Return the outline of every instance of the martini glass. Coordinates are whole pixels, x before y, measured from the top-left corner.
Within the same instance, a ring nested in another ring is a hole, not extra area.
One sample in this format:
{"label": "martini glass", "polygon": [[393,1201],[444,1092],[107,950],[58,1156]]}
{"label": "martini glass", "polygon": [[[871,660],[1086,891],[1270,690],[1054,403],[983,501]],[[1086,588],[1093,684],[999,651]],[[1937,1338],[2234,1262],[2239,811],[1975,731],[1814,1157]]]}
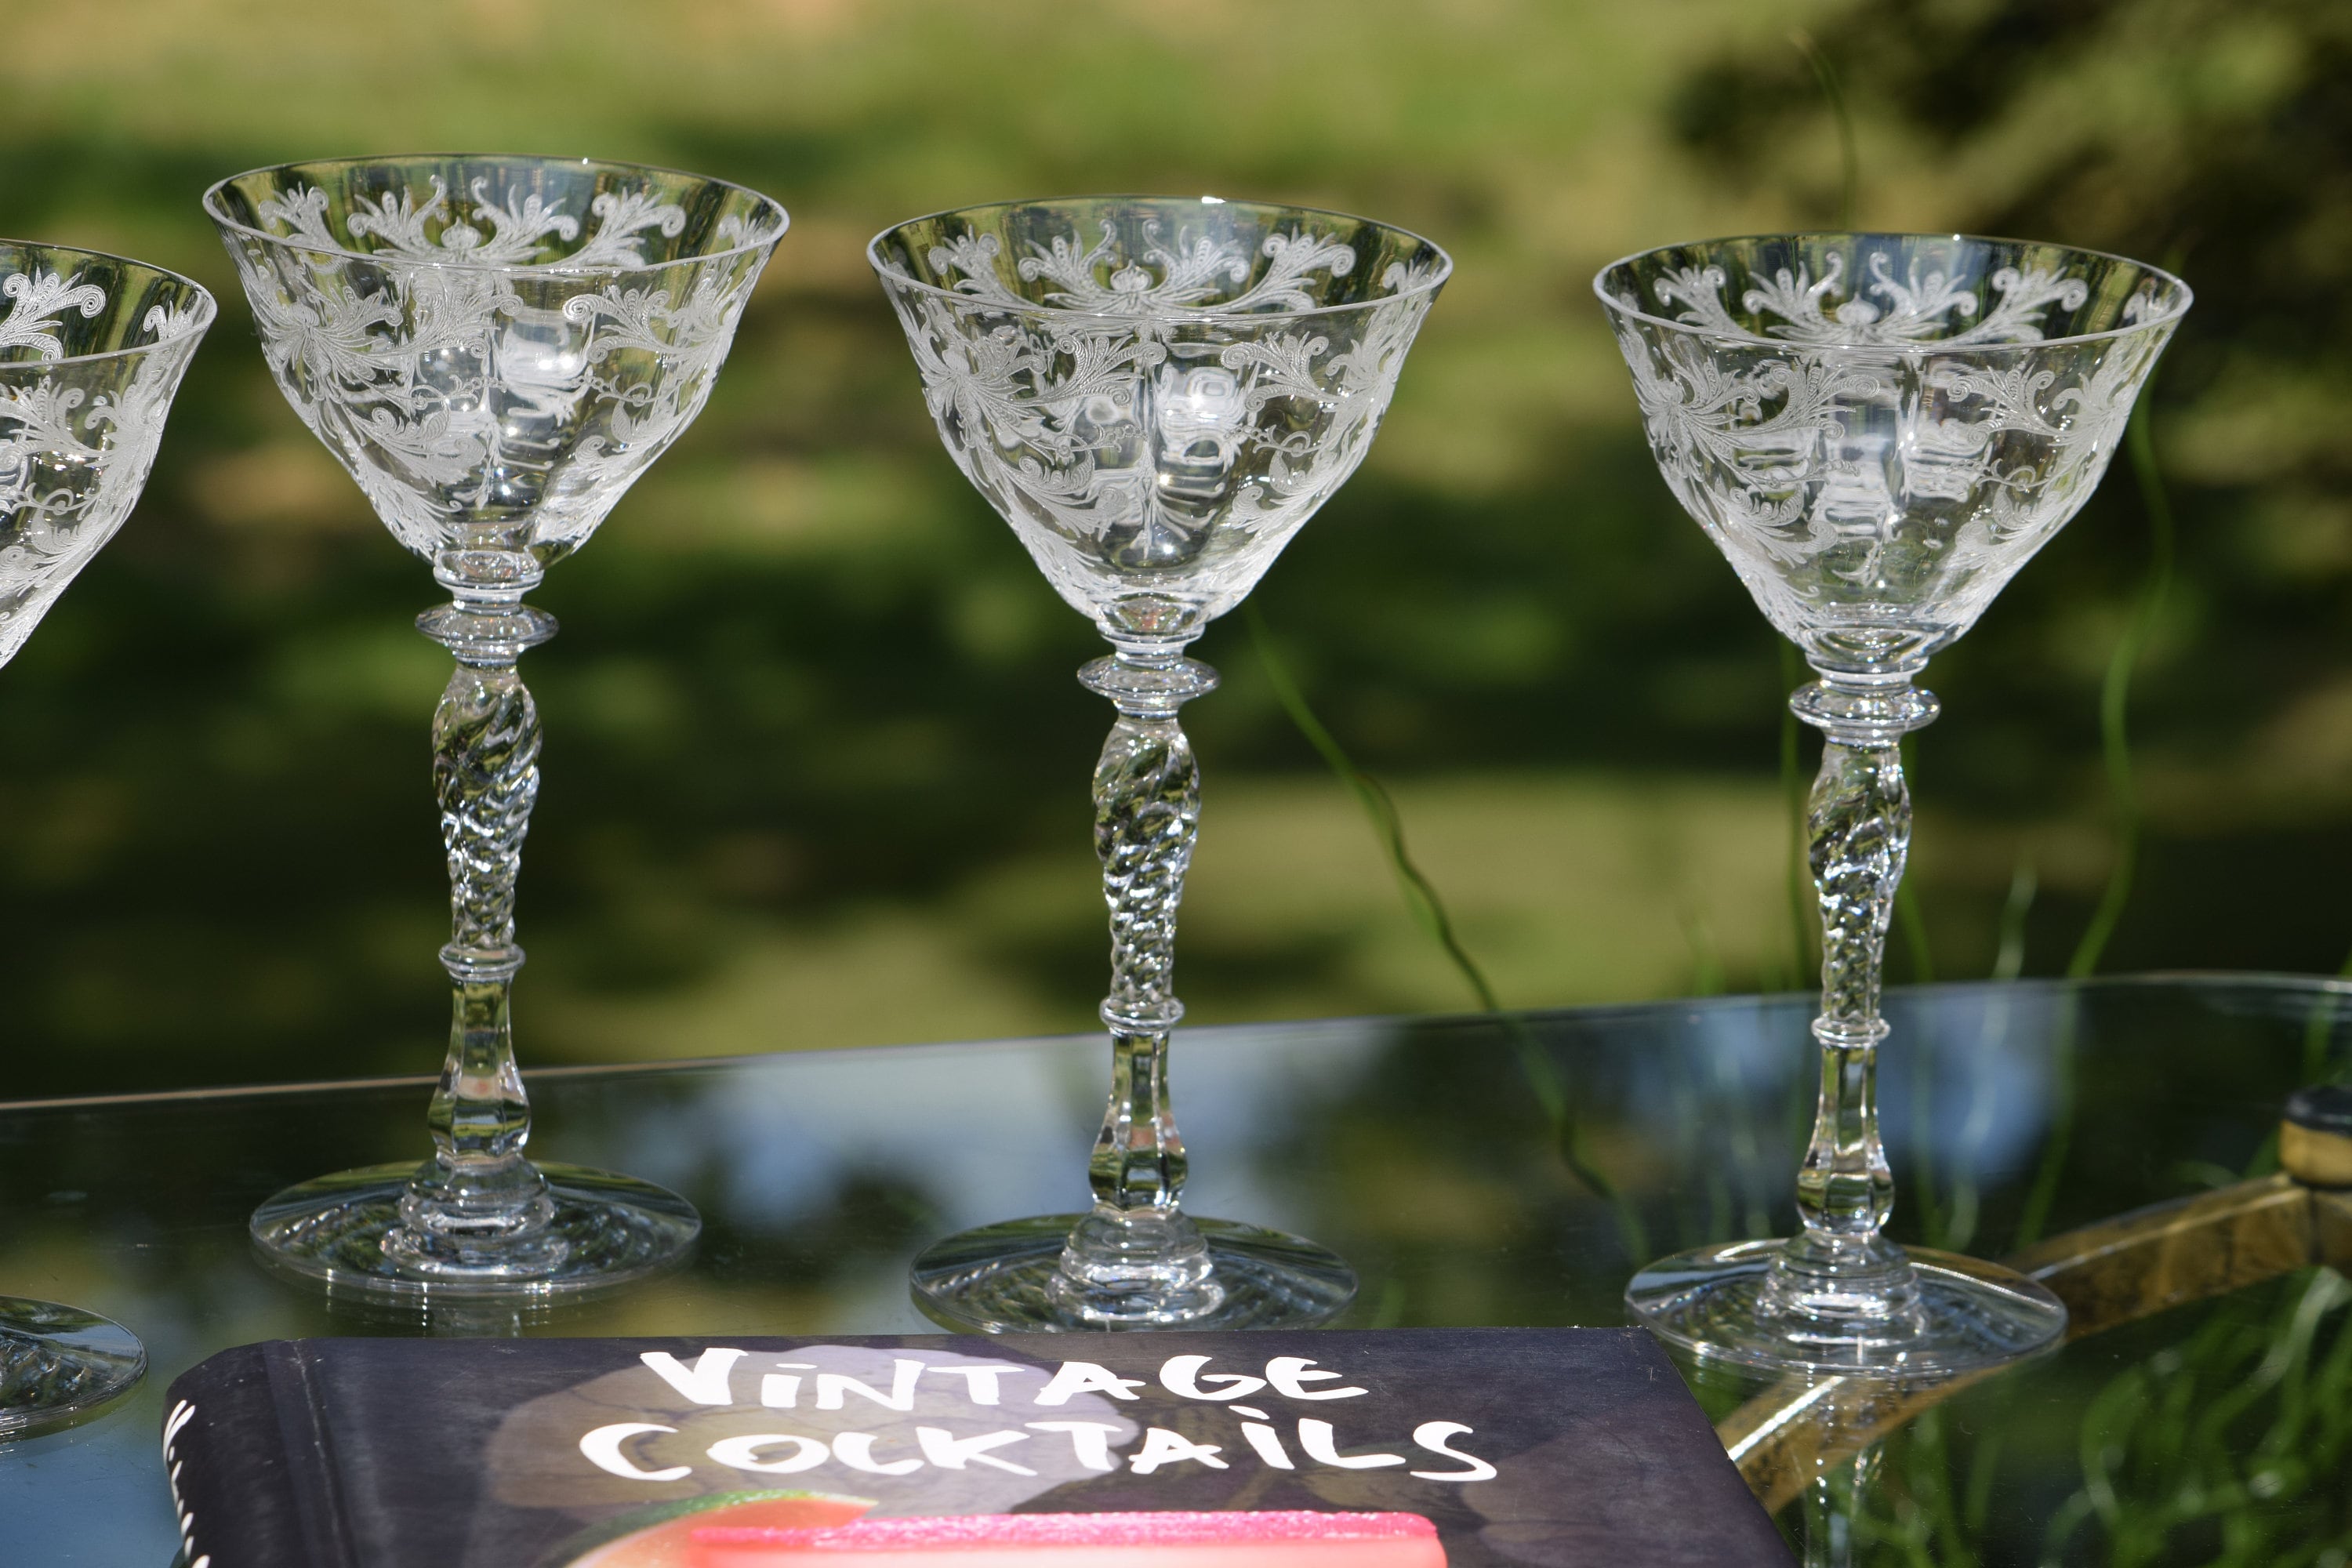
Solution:
{"label": "martini glass", "polygon": [[941,1323],[978,1331],[1202,1328],[1314,1323],[1339,1311],[1355,1293],[1354,1274],[1328,1250],[1276,1230],[1186,1215],[1179,1202],[1188,1166],[1167,1091],[1170,1035],[1184,1011],[1171,991],[1176,915],[1199,818],[1199,768],[1177,719],[1180,705],[1213,689],[1214,671],[1182,655],[1210,620],[1237,605],[1291,537],[1360,462],[1388,404],[1412,340],[1452,264],[1418,235],[1335,213],[1202,198],[1086,197],[976,207],[908,221],[877,237],[868,254],[908,335],[942,441],[967,478],[1005,519],[1065,601],[1092,619],[1115,651],[1078,674],[1118,714],[1094,773],[1096,837],[1110,917],[1112,986],[1099,1011],[1113,1045],[1109,1102],[1089,1165],[1093,1209],[992,1225],[938,1242],[914,1264],[916,1303]]}
{"label": "martini glass", "polygon": [[1640,1321],[1697,1354],[1769,1369],[1944,1373],[1991,1367],[2054,1342],[2066,1321],[2057,1298],[2021,1275],[1970,1258],[1895,1246],[1881,1234],[1894,1199],[1874,1098],[1884,942],[1910,837],[1910,806],[1897,751],[1902,735],[1934,720],[1937,700],[1913,684],[1930,657],[1965,633],[2017,571],[2082,507],[2121,441],[2137,393],[2191,299],[2181,281],[2134,260],[2050,245],[1958,237],[1839,233],[1737,238],[1657,249],[1612,264],[1595,280],[1634,383],[1654,454],[1674,494],[1717,543],[1774,626],[1797,644],[1819,678],[1790,698],[1796,714],[1825,735],[1807,817],[1823,933],[1822,1000],[1811,1029],[1822,1056],[1818,1116],[1798,1180],[1800,1235],[1698,1249],[1654,1263],[1633,1279],[1626,1300]]}
{"label": "martini glass", "polygon": [[451,885],[453,938],[439,953],[454,991],[450,1049],[426,1119],[435,1147],[429,1160],[352,1170],[283,1190],[255,1212],[250,1233],[267,1260],[297,1275],[363,1298],[545,1295],[614,1285],[677,1263],[697,1238],[699,1218],[678,1196],[635,1178],[527,1160],[530,1111],[512,1047],[509,994],[525,955],[513,938],[520,855],[540,779],[541,721],[515,667],[521,652],[555,634],[554,618],[521,601],[549,566],[580,548],[631,484],[698,415],[722,364],[745,301],[788,220],[776,202],[745,188],[692,174],[598,161],[501,156],[403,156],[296,163],[236,175],[209,189],[204,202],[237,268],[273,376],[296,412],[350,472],[384,522],[453,597],[416,621],[457,662],[434,719],[434,773]]}
{"label": "martini glass", "polygon": [[[207,291],[185,278],[116,256],[41,244],[0,240],[0,665],[14,658],[57,598],[126,519],[148,479],[172,399],[216,307]],[[68,1420],[124,1393],[142,1376],[146,1359],[139,1340],[111,1321],[71,1307],[0,1295],[0,1439],[25,1428]]]}

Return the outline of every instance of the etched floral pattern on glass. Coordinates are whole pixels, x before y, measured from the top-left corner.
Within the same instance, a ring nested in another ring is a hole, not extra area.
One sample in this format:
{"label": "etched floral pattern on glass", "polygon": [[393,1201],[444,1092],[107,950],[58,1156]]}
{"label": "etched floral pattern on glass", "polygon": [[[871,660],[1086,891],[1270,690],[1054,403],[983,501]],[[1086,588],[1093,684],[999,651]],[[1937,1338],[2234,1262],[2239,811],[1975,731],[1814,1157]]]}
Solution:
{"label": "etched floral pattern on glass", "polygon": [[908,335],[941,438],[970,481],[1008,520],[1053,586],[1115,641],[1185,642],[1245,596],[1284,545],[1361,462],[1447,263],[1425,240],[1358,218],[1251,205],[1108,199],[975,209],[902,225],[876,242],[877,267]]}
{"label": "etched floral pattern on glass", "polygon": [[2138,387],[2165,345],[2178,313],[2170,279],[2127,262],[2086,270],[2082,253],[2057,247],[1919,237],[1806,237],[1657,252],[1614,267],[1600,280],[1661,470],[1682,504],[1706,529],[1776,627],[1816,658],[1856,666],[1914,667],[1971,626],[2006,583],[2089,497],[2118,447]]}
{"label": "etched floral pattern on glass", "polygon": [[97,253],[6,242],[0,247],[0,664],[13,658],[67,585],[121,525],[145,486],[173,395],[215,310],[210,295],[178,276]]}
{"label": "etched floral pattern on glass", "polygon": [[782,213],[754,193],[688,175],[581,162],[448,159],[300,164],[226,181],[212,196],[274,374],[296,412],[345,467],[401,542],[425,557],[451,545],[529,551],[542,570],[583,544],[631,484],[701,410],[752,285],[782,230]]}

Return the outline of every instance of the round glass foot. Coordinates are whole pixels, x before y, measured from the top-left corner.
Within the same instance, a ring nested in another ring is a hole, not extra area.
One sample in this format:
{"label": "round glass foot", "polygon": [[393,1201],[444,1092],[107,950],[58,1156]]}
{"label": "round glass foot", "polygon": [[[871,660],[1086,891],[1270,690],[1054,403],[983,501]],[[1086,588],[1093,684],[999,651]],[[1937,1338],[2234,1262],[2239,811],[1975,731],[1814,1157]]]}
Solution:
{"label": "round glass foot", "polygon": [[544,1229],[507,1239],[475,1244],[460,1258],[419,1241],[404,1224],[401,1206],[418,1165],[396,1163],[345,1171],[280,1191],[254,1212],[248,1231],[264,1261],[275,1269],[343,1294],[375,1299],[545,1297],[606,1289],[662,1272],[686,1260],[700,1231],[700,1219],[691,1205],[668,1190],[624,1175],[562,1164],[542,1164],[553,1215]]}
{"label": "round glass foot", "polygon": [[1206,1278],[1157,1300],[1129,1293],[1115,1301],[1072,1289],[1060,1277],[1061,1257],[1072,1231],[1087,1215],[1059,1215],[1014,1220],[966,1231],[936,1243],[918,1258],[909,1274],[914,1302],[929,1318],[953,1330],[981,1332],[1313,1327],[1344,1310],[1356,1293],[1357,1277],[1341,1258],[1311,1242],[1270,1229],[1213,1219],[1192,1220],[1211,1259]]}
{"label": "round glass foot", "polygon": [[1974,1258],[1927,1249],[1906,1249],[1916,1289],[1912,1301],[1885,1317],[1770,1310],[1764,1299],[1781,1241],[1767,1239],[1722,1245],[1685,1252],[1653,1263],[1633,1278],[1624,1298],[1633,1316],[1660,1338],[1706,1359],[1774,1371],[1865,1373],[1883,1376],[1942,1375],[1983,1370],[2022,1358],[2054,1344],[2065,1330],[2066,1308],[2051,1291],[2021,1273]]}
{"label": "round glass foot", "polygon": [[130,1391],[144,1374],[147,1358],[140,1340],[111,1321],[71,1307],[32,1300],[0,1297],[0,1437],[76,1421]]}

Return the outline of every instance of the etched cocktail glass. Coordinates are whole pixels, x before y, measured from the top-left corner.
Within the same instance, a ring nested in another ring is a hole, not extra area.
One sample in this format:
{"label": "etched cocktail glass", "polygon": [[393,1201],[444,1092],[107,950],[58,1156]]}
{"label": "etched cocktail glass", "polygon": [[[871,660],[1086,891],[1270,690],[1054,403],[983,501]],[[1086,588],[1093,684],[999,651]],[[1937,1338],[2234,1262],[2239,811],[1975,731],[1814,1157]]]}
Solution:
{"label": "etched cocktail glass", "polygon": [[[36,243],[0,240],[0,665],[12,659],[66,587],[126,520],[147,480],[174,394],[216,307],[208,291],[184,277],[114,255]],[[68,1306],[0,1295],[0,1439],[22,1429],[69,1419],[129,1390],[143,1373],[146,1357],[138,1339],[110,1321]]]}
{"label": "etched cocktail glass", "polygon": [[521,602],[548,567],[582,546],[622,495],[702,409],[748,297],[788,221],[780,205],[751,190],[693,174],[599,161],[502,156],[403,156],[317,162],[258,170],[220,182],[204,198],[239,272],[270,369],[292,407],[352,475],[383,520],[453,596],[416,623],[457,659],[434,720],[434,773],[451,883],[453,938],[439,954],[454,990],[450,1050],[426,1119],[436,1149],[430,1160],[350,1171],[287,1189],[256,1211],[251,1234],[267,1258],[295,1273],[364,1297],[542,1295],[614,1284],[675,1263],[693,1245],[700,1221],[677,1195],[632,1177],[528,1161],[530,1114],[510,1038],[509,992],[525,955],[513,938],[520,854],[540,780],[541,721],[515,667],[521,652],[555,634],[553,617]]}
{"label": "etched cocktail glass", "polygon": [[2191,299],[2179,280],[2135,260],[2055,246],[1949,236],[1817,234],[1720,240],[1654,250],[1612,264],[1595,283],[1631,371],[1654,458],[1675,496],[1719,547],[1774,626],[1797,644],[1819,678],[1791,696],[1793,710],[1825,737],[1807,818],[1823,934],[1822,1000],[1812,1028],[1822,1057],[1818,1115],[1798,1180],[1799,1235],[1698,1249],[1651,1264],[1628,1286],[1628,1305],[1653,1331],[1701,1354],[1761,1367],[1944,1373],[1998,1364],[2054,1342],[2066,1320],[2057,1298],[2021,1274],[1969,1258],[1894,1246],[1882,1233],[1894,1196],[1874,1098],[1884,941],[1907,849],[1911,812],[1898,753],[1902,735],[1934,720],[1936,699],[1913,684],[1931,656],[1967,631],[2011,577],[2089,498],[2122,439],[2138,392]]}
{"label": "etched cocktail glass", "polygon": [[1092,1211],[997,1223],[940,1241],[915,1263],[917,1303],[940,1322],[981,1330],[1253,1326],[1321,1321],[1353,1297],[1355,1276],[1328,1251],[1276,1230],[1190,1215],[1180,1205],[1187,1163],[1168,1098],[1168,1048],[1182,1008],[1171,991],[1176,914],[1199,821],[1199,773],[1177,710],[1215,686],[1215,673],[1183,652],[1208,623],[1242,601],[1294,533],[1356,468],[1379,426],[1412,339],[1452,264],[1418,235],[1337,213],[1203,198],[1083,197],[981,206],[911,220],[877,237],[868,253],[907,333],[941,439],[965,476],[1005,519],[1063,598],[1093,621],[1116,651],[1079,673],[1118,713],[1094,774],[1096,835],[1111,926],[1112,989],[1099,1009],[1113,1043],[1112,1090],[1090,1164]]}

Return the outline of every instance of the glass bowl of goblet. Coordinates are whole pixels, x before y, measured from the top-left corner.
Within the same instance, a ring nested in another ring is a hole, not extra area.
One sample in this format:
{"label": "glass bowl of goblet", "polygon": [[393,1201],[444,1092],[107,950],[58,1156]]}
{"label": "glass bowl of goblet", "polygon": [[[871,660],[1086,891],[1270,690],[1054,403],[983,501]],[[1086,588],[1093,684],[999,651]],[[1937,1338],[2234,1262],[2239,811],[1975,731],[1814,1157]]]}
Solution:
{"label": "glass bowl of goblet", "polygon": [[1627,1302],[1639,1321],[1697,1354],[1771,1369],[1941,1375],[2000,1365],[2054,1343],[2066,1321],[2062,1303],[2035,1281],[1994,1264],[1887,1240],[1895,1186],[1878,1130],[1875,1088],[1883,945],[1907,851],[1912,820],[1898,745],[1938,712],[1934,697],[1913,684],[1932,656],[1968,631],[2011,578],[2087,500],[2122,440],[2138,393],[2191,300],[2179,279],[2126,258],[2046,244],[1944,235],[1832,233],[1769,236],[1667,247],[1616,261],[1594,283],[1629,367],[1654,456],[1673,493],[1718,547],[1773,626],[1797,645],[1818,678],[1791,696],[1793,710],[1825,737],[1807,816],[1823,941],[1818,1115],[1796,1184],[1801,1228],[1794,1237],[1700,1248],[1649,1265],[1628,1286]]}
{"label": "glass bowl of goblet", "polygon": [[452,990],[451,1043],[427,1115],[432,1157],[331,1174],[276,1194],[253,1216],[252,1239],[274,1266],[359,1298],[545,1295],[607,1287],[674,1265],[693,1246],[700,1222],[684,1199],[633,1177],[528,1160],[530,1112],[511,1041],[509,990],[524,958],[513,929],[520,851],[540,783],[541,720],[516,668],[520,653],[555,635],[554,618],[522,601],[548,567],[582,547],[631,485],[691,422],[710,393],[753,285],[788,222],[774,200],[719,179],[625,163],[524,156],[418,155],[299,163],[234,175],[206,192],[204,202],[237,268],[269,368],[291,407],[352,475],[387,527],[452,596],[416,622],[457,663],[434,719],[434,773],[450,879],[453,937],[439,953]]}
{"label": "glass bowl of goblet", "polygon": [[1091,1210],[1006,1221],[943,1239],[917,1259],[911,1285],[919,1306],[940,1322],[980,1331],[1243,1327],[1320,1322],[1346,1306],[1356,1281],[1344,1261],[1311,1242],[1260,1226],[1192,1216],[1180,1202],[1188,1165],[1168,1095],[1168,1047],[1182,1008],[1171,991],[1175,921],[1200,817],[1199,771],[1177,710],[1214,685],[1214,671],[1183,654],[1210,621],[1241,603],[1288,541],[1360,464],[1387,408],[1411,343],[1452,264],[1437,246],[1402,229],[1331,212],[1215,199],[1112,196],[996,204],[916,218],[878,235],[868,254],[906,332],[940,438],[964,475],[1009,524],[1056,593],[1096,625],[1114,651],[1079,674],[1118,714],[1095,771],[1096,836],[1111,927],[1111,989],[1098,1010],[1112,1040],[1112,1088],[1090,1164]]}
{"label": "glass bowl of goblet", "polygon": [[[73,579],[124,522],[147,482],[173,396],[216,308],[207,290],[184,277],[123,258],[60,246],[0,239],[0,665],[13,658]],[[135,1336],[109,1320],[68,1305],[0,1295],[0,1440],[18,1431],[71,1420],[128,1391],[144,1373],[145,1352]]]}

